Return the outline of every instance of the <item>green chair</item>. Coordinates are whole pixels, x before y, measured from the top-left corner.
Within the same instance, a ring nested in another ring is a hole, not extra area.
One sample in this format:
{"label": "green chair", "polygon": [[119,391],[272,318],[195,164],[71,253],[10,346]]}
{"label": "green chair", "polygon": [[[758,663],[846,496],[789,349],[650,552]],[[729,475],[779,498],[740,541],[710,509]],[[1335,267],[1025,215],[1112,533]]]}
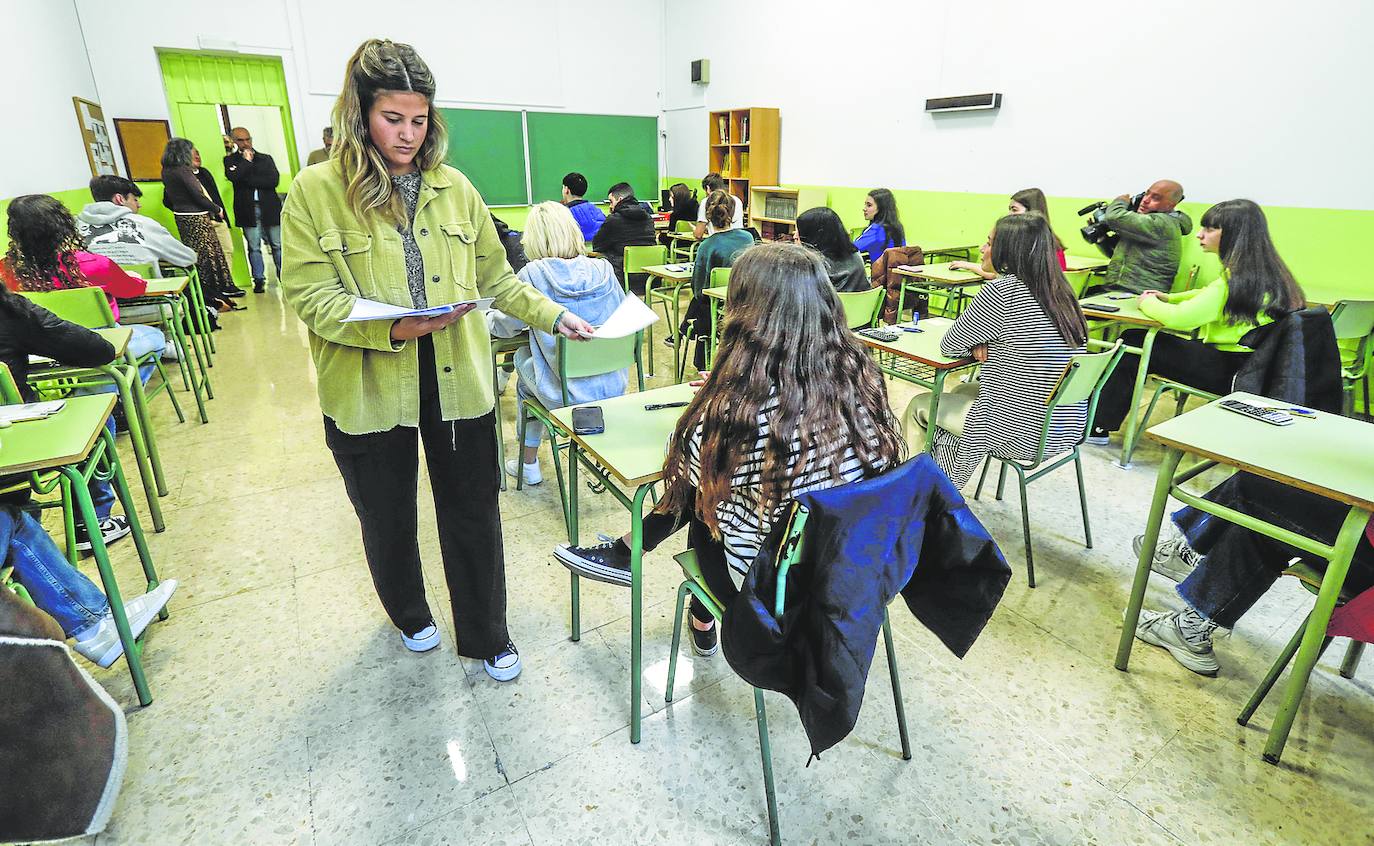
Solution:
{"label": "green chair", "polygon": [[[644,376],[641,364],[640,351],[641,333],[621,338],[593,338],[573,343],[561,335],[557,339],[556,353],[563,408],[571,404],[568,389],[569,379],[600,375],[626,369],[633,365],[636,372],[638,391],[644,391]],[[523,449],[527,420],[532,417],[541,422],[545,427],[551,450],[566,525],[570,526],[569,502],[558,454],[560,449],[566,449],[567,443],[559,445],[557,435],[562,429],[539,399],[532,397],[525,400],[517,421],[517,449]],[[523,489],[523,472],[517,478],[517,490]]]}
{"label": "green chair", "polygon": [[[671,240],[668,246],[670,262],[689,262],[693,260],[698,241],[684,241],[676,238]],[[689,233],[694,231],[695,225],[692,221],[678,220],[673,230],[674,233]]]}
{"label": "green chair", "polygon": [[[709,590],[693,550],[688,550],[675,556],[686,577],[679,587],[665,693],[665,702],[672,703],[677,662],[684,622],[684,612],[689,596],[695,596],[711,613],[718,625],[723,618],[723,603]],[[781,837],[766,711],[762,690],[754,687],[755,716],[759,740],[770,833],[770,842],[776,846],[781,843]],[[774,616],[780,620],[784,617],[787,572],[799,561],[804,541],[804,530],[809,511],[796,503],[788,528],[788,533],[780,548],[776,594],[774,600]],[[882,629],[895,707],[903,760],[912,758],[894,644],[888,615],[885,608]]]}
{"label": "green chair", "polygon": [[[1358,301],[1348,300],[1337,303],[1331,315],[1337,339],[1348,343],[1341,345],[1342,372],[1346,415],[1353,414],[1355,391],[1362,382],[1364,397],[1364,415],[1369,416],[1371,407],[1370,392],[1370,373],[1372,353],[1371,335],[1374,335],[1374,301]],[[1348,349],[1352,341],[1354,349]]]}
{"label": "green chair", "polygon": [[13,567],[0,567],[0,590],[6,590],[12,593],[22,602],[32,607],[36,605],[23,585],[13,578]]}
{"label": "green chair", "polygon": [[1196,238],[1186,236],[1182,238],[1180,262],[1170,292],[1175,293],[1193,289],[1199,285],[1209,283],[1219,277],[1222,269],[1218,257],[1214,254],[1205,253]]}
{"label": "green chair", "polygon": [[644,272],[644,267],[667,264],[667,248],[661,245],[651,246],[627,246],[624,250],[623,267],[625,290],[629,291],[631,274],[640,274]]}
{"label": "green chair", "polygon": [[[1027,494],[1029,484],[1072,460],[1075,468],[1083,522],[1086,548],[1092,549],[1091,534],[1080,452],[1094,417],[1101,391],[1123,353],[1121,341],[1110,344],[1089,339],[1088,348],[1103,350],[1073,356],[1047,401],[1038,447],[1034,458],[1029,463],[990,454],[985,459],[974,499],[979,498],[991,462],[996,459],[1001,464],[998,481],[996,499],[1000,501],[1003,496],[1008,467],[1012,468],[1018,477],[1028,580],[1029,587],[1035,588],[1035,580]],[[1046,444],[1054,412],[1059,408],[1087,401],[1087,409],[1083,428],[1072,449],[1046,464]]]}
{"label": "green chair", "polygon": [[1066,271],[1064,274],[1074,294],[1075,298],[1081,298],[1088,285],[1091,274],[1091,270],[1081,270],[1079,271]]}
{"label": "green chair", "polygon": [[881,312],[885,291],[879,287],[865,292],[837,292],[837,296],[844,310],[848,328],[853,329],[876,326]]}

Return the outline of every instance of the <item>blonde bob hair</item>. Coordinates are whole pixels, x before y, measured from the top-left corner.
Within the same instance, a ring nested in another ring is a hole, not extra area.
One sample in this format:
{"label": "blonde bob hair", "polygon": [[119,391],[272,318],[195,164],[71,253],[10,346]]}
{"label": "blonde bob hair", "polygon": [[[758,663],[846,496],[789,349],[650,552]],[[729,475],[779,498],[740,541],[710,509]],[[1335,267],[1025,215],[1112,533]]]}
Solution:
{"label": "blonde bob hair", "polygon": [[347,189],[348,205],[360,220],[375,211],[396,225],[406,225],[407,215],[402,199],[393,189],[386,161],[371,141],[369,133],[369,113],[377,96],[389,92],[413,92],[423,95],[430,104],[426,132],[415,159],[419,171],[428,171],[443,163],[447,152],[448,134],[443,118],[434,105],[436,86],[429,68],[410,45],[383,39],[370,39],[361,44],[347,63],[344,84],[331,116],[336,138],[330,155],[338,160]]}
{"label": "blonde bob hair", "polygon": [[527,257],[532,261],[550,257],[571,259],[585,254],[585,244],[581,230],[568,209],[560,203],[545,200],[530,209],[521,242]]}

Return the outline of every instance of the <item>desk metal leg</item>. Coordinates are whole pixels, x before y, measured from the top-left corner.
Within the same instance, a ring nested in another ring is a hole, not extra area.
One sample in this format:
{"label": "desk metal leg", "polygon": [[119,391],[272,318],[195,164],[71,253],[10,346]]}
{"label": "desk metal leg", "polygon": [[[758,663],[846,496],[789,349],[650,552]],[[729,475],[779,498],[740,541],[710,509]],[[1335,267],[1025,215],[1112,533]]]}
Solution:
{"label": "desk metal leg", "polygon": [[1137,444],[1140,429],[1149,421],[1140,419],[1139,406],[1149,372],[1149,363],[1153,345],[1159,330],[1158,326],[1147,329],[1139,354],[1140,358],[1124,433],[1120,466],[1129,468],[1131,457]]}
{"label": "desk metal leg", "polygon": [[643,504],[651,485],[642,485],[636,490],[631,509],[631,695],[630,736],[631,743],[639,743],[641,735],[642,687],[642,576],[643,542]]}
{"label": "desk metal leg", "polygon": [[[580,448],[575,440],[569,440],[568,496],[566,522],[568,529],[569,545],[578,546],[579,528],[578,524],[579,514],[578,478],[580,455]],[[575,642],[579,641],[581,636],[580,613],[580,584],[578,575],[570,571],[570,639]]]}
{"label": "desk metal leg", "polygon": [[1166,449],[1158,473],[1152,502],[1146,525],[1130,596],[1124,619],[1114,667],[1122,671],[1127,670],[1136,630],[1163,518],[1175,473],[1183,454],[1180,450]]}
{"label": "desk metal leg", "polygon": [[[207,399],[214,399],[214,394],[208,373],[209,355],[198,333],[192,332],[190,336],[192,350],[195,355],[197,368],[200,372],[202,388]],[[180,326],[186,315],[186,302],[184,298],[179,296],[170,297],[174,313],[177,317]]]}
{"label": "desk metal leg", "polygon": [[[111,365],[101,369],[115,380],[131,440],[155,531],[160,532],[166,530],[159,501],[159,483],[153,472],[147,447],[146,432],[143,423],[145,410],[142,403],[141,381],[137,369]],[[137,398],[133,387],[136,383],[140,385]],[[131,509],[126,504],[126,511]]]}
{"label": "desk metal leg", "polygon": [[933,383],[930,404],[930,416],[926,439],[925,450],[926,454],[933,454],[933,446],[937,424],[937,415],[940,398],[948,371],[944,370],[936,370]]}
{"label": "desk metal leg", "polygon": [[[158,496],[167,496],[169,492],[167,487],[158,449],[155,428],[151,418],[151,409],[144,390],[143,383],[136,361],[131,353],[126,350],[125,361],[132,375],[131,387],[135,403],[142,413],[141,420],[145,445],[155,480]],[[167,385],[166,390],[172,396],[171,388]]]}
{"label": "desk metal leg", "polygon": [[[652,377],[655,375],[653,349],[653,324],[650,323],[645,332],[645,354],[648,364],[648,376]],[[651,310],[653,299],[652,293],[655,280],[661,278],[650,275],[646,278],[645,287],[645,299]],[[671,336],[673,329],[668,329],[668,335]],[[662,284],[659,291],[662,292]]]}
{"label": "desk metal leg", "polygon": [[1352,506],[1336,539],[1313,611],[1309,617],[1295,661],[1279,709],[1269,733],[1263,753],[1264,761],[1273,764],[1278,763],[1306,688],[1312,670],[1319,656],[1328,625],[1357,544],[1370,517],[1370,512]]}
{"label": "desk metal leg", "polygon": [[[179,353],[179,365],[182,369],[184,379],[189,382],[189,387],[195,400],[202,424],[208,423],[208,415],[205,408],[205,400],[201,390],[201,383],[196,377],[196,364],[200,364],[203,373],[203,364],[200,360],[200,349],[194,340],[194,336],[188,341],[181,324],[181,312],[174,299],[169,297],[165,301],[171,313],[171,324],[174,337]],[[191,361],[193,354],[197,362]]]}
{"label": "desk metal leg", "polygon": [[707,340],[708,348],[707,358],[706,356],[708,370],[714,366],[714,358],[716,350],[716,342],[718,323],[719,301],[712,298],[710,301],[710,334]]}

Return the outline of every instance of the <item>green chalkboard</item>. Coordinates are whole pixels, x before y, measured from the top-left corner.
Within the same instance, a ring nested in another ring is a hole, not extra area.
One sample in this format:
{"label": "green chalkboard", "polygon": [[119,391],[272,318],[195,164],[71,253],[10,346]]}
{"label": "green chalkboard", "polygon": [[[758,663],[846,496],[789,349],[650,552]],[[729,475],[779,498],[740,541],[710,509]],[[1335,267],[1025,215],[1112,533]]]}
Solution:
{"label": "green chalkboard", "polygon": [[620,181],[630,182],[640,199],[656,203],[659,191],[658,132],[657,117],[593,115],[539,112],[528,112],[526,116],[529,144],[531,185],[534,201],[561,199],[561,183],[565,174],[574,171],[584,174],[589,181],[588,200],[604,200],[608,187]]}
{"label": "green chalkboard", "polygon": [[524,138],[521,112],[515,111],[479,110],[440,108],[449,130],[448,163],[463,172],[472,182],[488,205],[526,204],[528,200],[526,183]]}

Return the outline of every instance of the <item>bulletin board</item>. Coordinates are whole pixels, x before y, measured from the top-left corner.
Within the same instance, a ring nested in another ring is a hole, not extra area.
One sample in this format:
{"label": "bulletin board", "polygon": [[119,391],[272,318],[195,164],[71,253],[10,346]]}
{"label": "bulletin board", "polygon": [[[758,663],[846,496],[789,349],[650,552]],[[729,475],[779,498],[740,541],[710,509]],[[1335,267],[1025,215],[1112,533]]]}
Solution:
{"label": "bulletin board", "polygon": [[72,97],[83,144],[93,176],[108,174],[117,175],[117,170],[111,145],[102,110],[99,104],[77,97]]}
{"label": "bulletin board", "polygon": [[161,156],[171,136],[169,122],[165,120],[114,118],[113,123],[116,135],[119,141],[126,174],[132,181],[161,181]]}

